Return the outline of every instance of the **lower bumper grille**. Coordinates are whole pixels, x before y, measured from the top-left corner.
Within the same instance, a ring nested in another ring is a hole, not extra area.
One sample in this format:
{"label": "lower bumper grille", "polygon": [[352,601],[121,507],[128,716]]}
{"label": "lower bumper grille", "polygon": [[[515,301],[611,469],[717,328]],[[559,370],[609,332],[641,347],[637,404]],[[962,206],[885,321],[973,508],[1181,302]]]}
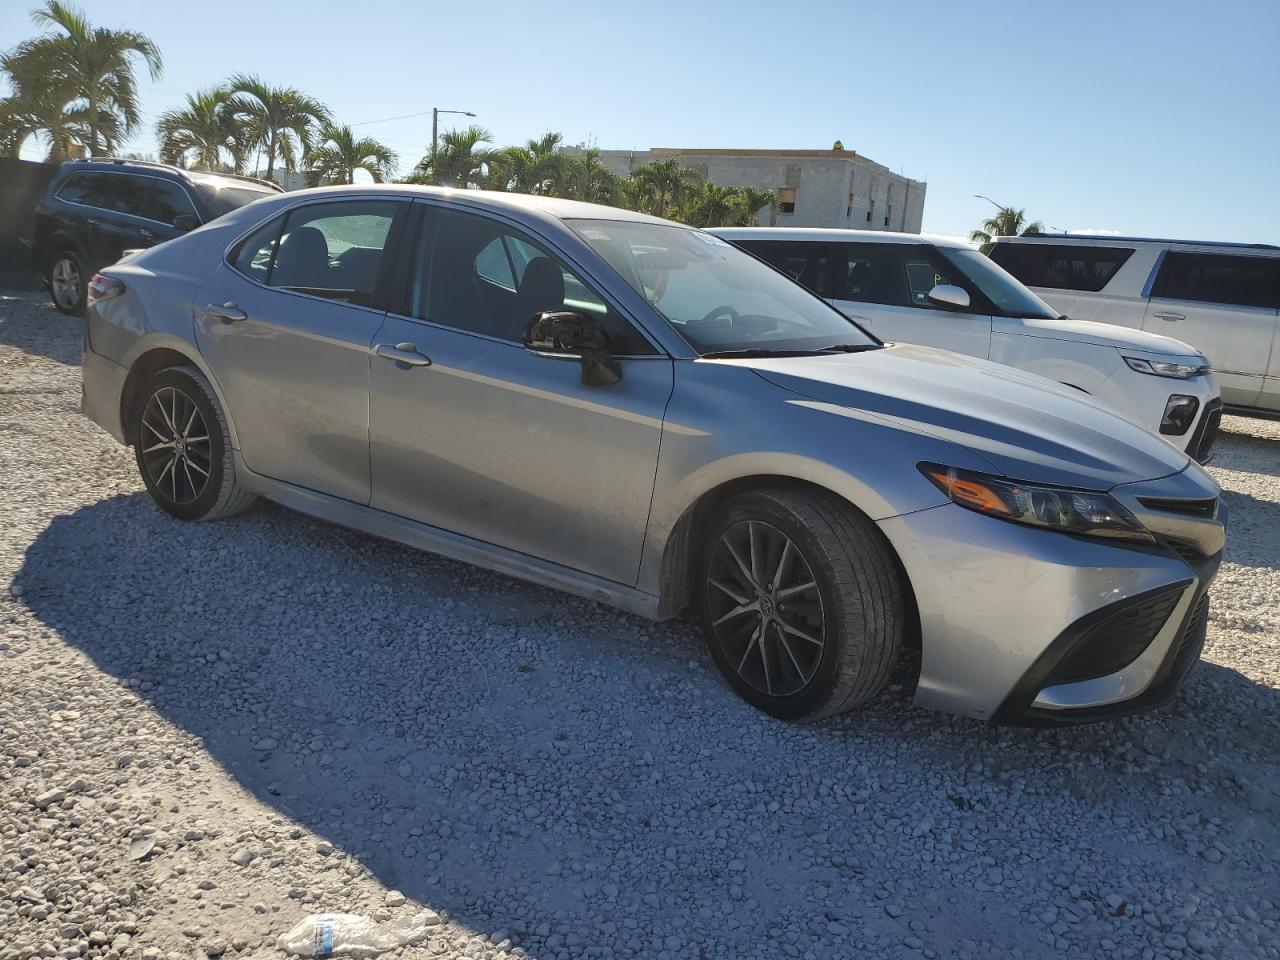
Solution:
{"label": "lower bumper grille", "polygon": [[1204,463],[1210,459],[1213,446],[1220,429],[1223,405],[1221,399],[1216,399],[1207,404],[1199,425],[1188,446],[1187,453],[1199,462]]}
{"label": "lower bumper grille", "polygon": [[1118,672],[1133,663],[1147,648],[1163,627],[1183,593],[1183,589],[1176,589],[1115,612],[1089,627],[1054,668],[1043,686],[1049,686],[1088,680]]}

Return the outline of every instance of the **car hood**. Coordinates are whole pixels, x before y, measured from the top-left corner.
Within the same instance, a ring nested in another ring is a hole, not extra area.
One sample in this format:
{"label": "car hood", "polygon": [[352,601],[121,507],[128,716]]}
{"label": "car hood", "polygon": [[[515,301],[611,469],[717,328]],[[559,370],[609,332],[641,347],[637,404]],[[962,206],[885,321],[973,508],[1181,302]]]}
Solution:
{"label": "car hood", "polygon": [[998,332],[1083,343],[1157,355],[1195,358],[1201,356],[1200,352],[1186,343],[1160,334],[1099,322],[1068,319],[1005,318],[993,317],[994,330]]}
{"label": "car hood", "polygon": [[800,396],[963,445],[987,460],[1000,474],[1027,481],[1103,490],[1119,484],[1168,476],[1187,468],[1189,458],[1170,444],[1080,391],[1004,365],[917,345],[892,344],[862,353],[720,361],[748,365],[765,379]]}

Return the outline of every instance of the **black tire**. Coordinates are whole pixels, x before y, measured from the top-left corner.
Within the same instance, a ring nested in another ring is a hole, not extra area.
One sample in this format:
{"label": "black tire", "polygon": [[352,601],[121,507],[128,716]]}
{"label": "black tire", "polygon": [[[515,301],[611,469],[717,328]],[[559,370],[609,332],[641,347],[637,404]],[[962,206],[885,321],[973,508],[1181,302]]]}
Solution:
{"label": "black tire", "polygon": [[[162,369],[145,385],[133,410],[130,437],[139,471],[150,494],[160,507],[173,516],[186,521],[207,521],[229,516],[247,509],[257,497],[238,488],[227,422],[213,390],[206,377],[193,366]],[[176,422],[178,431],[169,429]]]}
{"label": "black tire", "polygon": [[[850,711],[874,697],[887,684],[901,648],[906,621],[906,587],[892,548],[871,522],[834,496],[804,489],[783,487],[752,491],[728,501],[716,513],[706,529],[695,591],[704,633],[712,655],[730,686],[743,698],[766,713],[786,720],[815,720]],[[733,556],[735,542],[745,528],[752,567],[765,573],[756,579],[768,581],[778,574],[778,583],[766,582],[753,596],[745,587],[752,575]],[[821,623],[821,644],[814,650],[815,623]],[[790,541],[791,547],[776,547],[775,533]],[[765,554],[771,541],[777,558]],[[741,612],[754,599],[756,609]],[[815,585],[802,592],[805,581]]]}
{"label": "black tire", "polygon": [[66,315],[79,316],[84,314],[86,302],[86,293],[89,277],[85,275],[85,268],[82,260],[77,252],[67,248],[55,255],[49,263],[46,277],[50,291],[51,301],[57,310]]}

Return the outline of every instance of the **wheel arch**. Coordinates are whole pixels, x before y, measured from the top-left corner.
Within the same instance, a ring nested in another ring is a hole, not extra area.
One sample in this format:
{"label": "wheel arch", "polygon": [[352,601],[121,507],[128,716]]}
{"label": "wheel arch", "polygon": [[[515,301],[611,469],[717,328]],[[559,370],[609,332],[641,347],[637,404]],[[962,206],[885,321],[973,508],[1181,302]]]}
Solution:
{"label": "wheel arch", "polygon": [[153,343],[146,348],[128,365],[129,371],[121,391],[120,406],[121,425],[126,438],[126,443],[133,443],[130,428],[140,400],[143,386],[154,376],[162,370],[184,366],[193,366],[203,374],[211,385],[226,421],[234,449],[239,447],[233,419],[217,380],[207,366],[189,344],[182,340],[166,338],[162,343]]}
{"label": "wheel arch", "polygon": [[[694,579],[699,568],[705,528],[719,507],[734,497],[750,491],[784,488],[804,490],[838,502],[842,508],[853,512],[870,521],[870,515],[837,491],[811,480],[784,474],[763,473],[734,477],[708,489],[686,507],[674,524],[662,550],[659,613],[659,618],[675,617],[687,608],[693,596]],[[903,646],[913,649],[919,648],[920,623],[914,588],[897,548],[873,521],[870,525],[877,531],[893,558],[902,583],[907,603],[907,630]]]}

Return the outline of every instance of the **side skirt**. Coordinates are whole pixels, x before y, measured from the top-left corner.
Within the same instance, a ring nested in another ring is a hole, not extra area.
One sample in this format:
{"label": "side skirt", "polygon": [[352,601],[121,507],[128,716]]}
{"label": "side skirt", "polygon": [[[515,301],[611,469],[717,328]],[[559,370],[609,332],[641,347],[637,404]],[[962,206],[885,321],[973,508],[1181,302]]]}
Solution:
{"label": "side skirt", "polygon": [[436,554],[612,606],[649,619],[659,620],[659,598],[630,587],[498,546],[372,508],[252,473],[237,456],[237,470],[245,488],[289,508],[313,517]]}

